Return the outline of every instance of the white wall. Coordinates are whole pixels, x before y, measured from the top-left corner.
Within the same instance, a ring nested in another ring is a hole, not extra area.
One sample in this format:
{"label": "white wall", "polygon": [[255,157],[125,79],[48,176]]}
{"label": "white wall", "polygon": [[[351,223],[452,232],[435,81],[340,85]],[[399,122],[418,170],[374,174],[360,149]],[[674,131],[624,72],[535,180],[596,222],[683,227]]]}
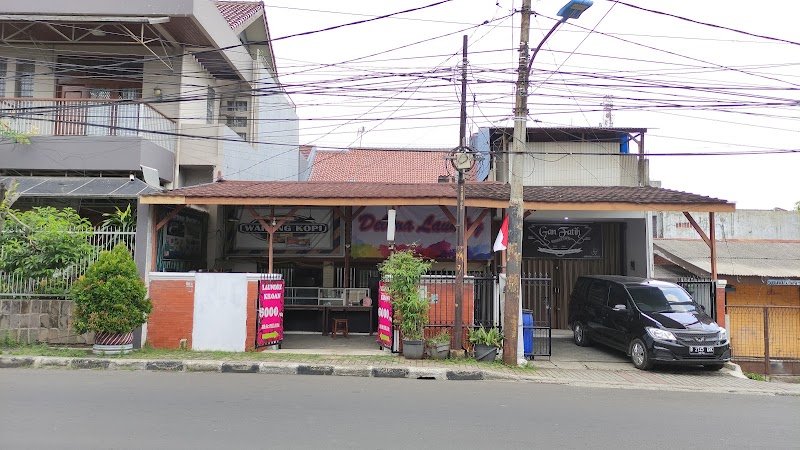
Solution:
{"label": "white wall", "polygon": [[[574,142],[533,142],[526,145],[527,151],[533,153],[526,155],[523,176],[523,185],[536,186],[638,186],[638,176],[637,156],[633,154],[620,154],[620,143]],[[596,155],[592,153],[601,153],[604,155]]]}
{"label": "white wall", "polygon": [[[731,239],[765,239],[788,240],[800,240],[800,212],[794,211],[752,210],[738,210],[732,213],[715,213],[716,236],[718,240]],[[658,238],[701,239],[682,212],[659,212],[656,217],[655,233]],[[692,216],[707,234],[709,233],[709,213],[692,213]]]}
{"label": "white wall", "polygon": [[260,175],[260,180],[282,180],[293,181],[298,180],[299,171],[299,131],[298,118],[294,105],[286,94],[282,91],[273,78],[264,68],[258,71],[259,82],[255,84],[257,95],[253,98],[255,125],[253,140],[262,158],[260,163],[255,169]]}
{"label": "white wall", "polygon": [[241,352],[245,351],[247,311],[248,305],[252,306],[247,297],[247,274],[196,273],[195,279],[194,318],[192,334],[192,350],[203,351],[228,351]]}

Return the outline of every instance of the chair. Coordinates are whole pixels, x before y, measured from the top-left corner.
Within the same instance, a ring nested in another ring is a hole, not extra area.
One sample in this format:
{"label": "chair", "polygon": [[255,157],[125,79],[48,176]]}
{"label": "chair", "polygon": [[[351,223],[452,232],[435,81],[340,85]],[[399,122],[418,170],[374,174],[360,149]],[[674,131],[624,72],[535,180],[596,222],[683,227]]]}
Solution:
{"label": "chair", "polygon": [[343,336],[348,337],[348,319],[344,318],[345,319],[333,319],[333,325],[331,333],[331,338],[335,338],[336,332],[340,332]]}

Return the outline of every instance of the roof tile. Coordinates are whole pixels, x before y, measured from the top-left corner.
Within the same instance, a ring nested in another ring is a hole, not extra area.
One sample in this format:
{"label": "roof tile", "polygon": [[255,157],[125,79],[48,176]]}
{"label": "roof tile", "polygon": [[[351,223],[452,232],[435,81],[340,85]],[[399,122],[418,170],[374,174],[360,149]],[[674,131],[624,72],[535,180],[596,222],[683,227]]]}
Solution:
{"label": "roof tile", "polygon": [[235,30],[249,19],[260,12],[263,11],[264,7],[263,1],[216,1],[215,3],[217,8],[229,24],[230,28]]}
{"label": "roof tile", "polygon": [[437,183],[439,176],[453,176],[455,172],[449,161],[444,158],[453,150],[449,149],[359,149],[355,148],[342,151],[328,151],[318,152],[314,159],[310,181],[321,181],[336,182],[340,181],[359,182],[422,183]]}

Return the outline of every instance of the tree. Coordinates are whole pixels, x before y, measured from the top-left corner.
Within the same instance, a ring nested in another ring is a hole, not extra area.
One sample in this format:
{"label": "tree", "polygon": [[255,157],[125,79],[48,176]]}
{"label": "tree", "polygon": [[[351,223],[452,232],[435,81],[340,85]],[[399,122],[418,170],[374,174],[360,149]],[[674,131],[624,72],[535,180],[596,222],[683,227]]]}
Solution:
{"label": "tree", "polygon": [[31,133],[22,133],[14,130],[8,125],[0,120],[0,140],[7,138],[10,139],[19,144],[30,144],[30,137]]}
{"label": "tree", "polygon": [[51,207],[37,207],[25,212],[10,210],[8,212],[12,220],[5,220],[0,238],[0,270],[17,274],[31,278],[51,277],[58,270],[64,269],[89,257],[95,250],[88,240],[93,231],[91,223],[86,219],[79,216],[76,211],[70,208],[58,209]]}

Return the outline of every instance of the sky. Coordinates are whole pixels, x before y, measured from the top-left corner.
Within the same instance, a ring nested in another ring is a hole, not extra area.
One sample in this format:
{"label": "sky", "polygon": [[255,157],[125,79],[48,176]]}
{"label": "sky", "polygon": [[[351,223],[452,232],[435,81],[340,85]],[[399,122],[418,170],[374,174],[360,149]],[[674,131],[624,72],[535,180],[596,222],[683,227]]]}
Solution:
{"label": "sky", "polygon": [[[611,101],[613,126],[647,128],[645,151],[649,154],[651,179],[661,181],[662,187],[734,201],[739,209],[792,209],[800,199],[800,46],[795,24],[800,8],[795,2],[729,0],[723,4],[709,1],[682,1],[628,0],[647,11],[606,0],[597,0],[581,17],[564,23],[545,43],[532,64],[528,126],[598,126],[603,123],[603,103]],[[455,148],[459,142],[460,82],[462,36],[468,36],[467,132],[490,126],[513,126],[514,85],[517,78],[520,14],[521,0],[455,0],[391,17],[300,36],[294,35],[434,4],[438,0],[406,0],[402,2],[355,0],[322,1],[264,0],[280,79],[296,106],[300,121],[300,142],[325,148],[370,147],[417,148]],[[534,48],[556,21],[555,16],[565,0],[533,0],[530,46]],[[695,23],[658,13],[673,14],[701,23]],[[721,29],[726,26],[752,35]],[[698,153],[715,153],[710,156],[689,155]]]}

